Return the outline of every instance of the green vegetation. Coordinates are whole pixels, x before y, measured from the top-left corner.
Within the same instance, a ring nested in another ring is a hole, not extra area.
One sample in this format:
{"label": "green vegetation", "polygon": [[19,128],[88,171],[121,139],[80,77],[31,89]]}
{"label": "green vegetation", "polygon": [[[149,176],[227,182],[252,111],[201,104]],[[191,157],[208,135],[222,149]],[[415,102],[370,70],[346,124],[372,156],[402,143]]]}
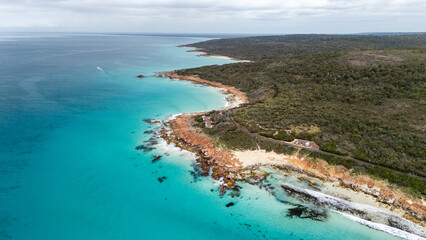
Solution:
{"label": "green vegetation", "polygon": [[414,177],[410,177],[406,175],[397,172],[389,169],[383,168],[379,166],[361,165],[354,161],[342,158],[326,155],[316,152],[310,152],[302,149],[300,153],[309,156],[312,160],[321,159],[326,160],[329,164],[334,165],[340,165],[344,166],[348,169],[353,169],[354,174],[368,174],[374,178],[383,179],[387,179],[391,183],[397,185],[410,194],[415,197],[421,197],[422,195],[426,195],[426,182],[423,181]]}
{"label": "green vegetation", "polygon": [[[252,133],[280,140],[291,141],[296,138],[315,141],[319,145],[321,150],[347,156],[400,171],[426,177],[425,145],[426,79],[426,33],[413,35],[367,36],[302,35],[244,38],[214,40],[190,45],[203,48],[206,52],[225,55],[237,58],[255,60],[255,62],[229,64],[221,66],[209,66],[178,71],[183,75],[197,75],[202,78],[236,87],[247,94],[250,103],[233,113],[234,120]],[[292,152],[288,147],[270,145],[243,133],[216,112],[211,115],[215,125],[213,129],[205,129],[208,133],[216,136],[231,148],[242,149],[255,149],[259,147],[280,152]],[[425,194],[426,185],[423,181],[383,168],[360,165],[356,162],[324,155],[318,156],[312,153],[310,155],[375,176],[387,179],[391,182],[407,187],[412,193]]]}
{"label": "green vegetation", "polygon": [[[235,125],[228,121],[223,112],[218,111],[214,111],[209,114],[211,119],[214,126],[213,128],[205,128],[204,123],[200,123],[196,122],[196,126],[197,126],[203,129],[205,133],[211,136],[217,140],[215,141],[225,145],[229,148],[235,150],[255,150],[259,148],[269,151],[273,150],[278,153],[288,154],[292,154],[296,152],[296,149],[290,147],[285,145],[273,143],[269,141],[264,140],[260,139],[256,139],[244,132],[237,128]],[[197,122],[198,116],[194,116],[194,120]]]}
{"label": "green vegetation", "polygon": [[421,47],[426,47],[426,34],[415,34],[407,35],[396,34],[392,35],[294,35],[274,36],[241,38],[217,39],[187,45],[187,46],[201,48],[208,53],[229,56],[239,59],[257,60],[274,59],[281,59],[300,54],[324,52],[333,52],[366,50],[399,49],[411,49]]}

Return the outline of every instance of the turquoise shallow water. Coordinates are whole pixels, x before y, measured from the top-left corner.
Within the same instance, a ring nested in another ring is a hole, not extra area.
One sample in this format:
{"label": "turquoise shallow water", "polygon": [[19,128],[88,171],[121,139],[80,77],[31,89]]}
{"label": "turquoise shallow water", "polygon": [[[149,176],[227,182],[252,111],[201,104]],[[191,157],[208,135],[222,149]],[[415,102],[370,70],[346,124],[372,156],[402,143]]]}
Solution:
{"label": "turquoise shallow water", "polygon": [[[287,209],[294,206],[279,201],[265,190],[247,184],[243,185],[241,197],[219,196],[217,183],[209,178],[193,176],[193,162],[191,154],[160,146],[152,152],[144,153],[133,148],[152,136],[143,132],[154,128],[142,120],[148,118],[164,119],[173,114],[222,108],[226,100],[219,90],[186,82],[150,77],[140,79],[133,77],[140,73],[151,76],[156,72],[214,64],[226,64],[232,61],[216,58],[198,57],[175,45],[205,40],[200,38],[162,36],[102,35],[21,34],[17,35],[0,35],[0,200],[0,239],[371,239],[396,239],[392,235],[371,229],[330,211],[325,222],[287,217]],[[159,162],[151,163],[152,156],[158,153],[165,155]],[[298,201],[282,194],[283,199],[290,202]],[[224,205],[233,201],[236,205],[228,208]],[[167,178],[161,184],[157,179],[163,176]]]}

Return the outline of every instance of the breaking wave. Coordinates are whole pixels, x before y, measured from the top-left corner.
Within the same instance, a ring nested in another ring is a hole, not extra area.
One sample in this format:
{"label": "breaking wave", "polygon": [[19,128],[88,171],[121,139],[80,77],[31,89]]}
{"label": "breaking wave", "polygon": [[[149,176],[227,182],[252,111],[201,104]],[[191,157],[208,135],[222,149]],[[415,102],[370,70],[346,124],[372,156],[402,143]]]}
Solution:
{"label": "breaking wave", "polygon": [[357,222],[361,224],[377,230],[389,233],[395,236],[403,238],[409,240],[425,240],[425,238],[419,236],[411,233],[406,232],[402,230],[388,226],[387,225],[373,222],[351,215],[345,213],[339,212],[341,214],[345,217],[353,221]]}

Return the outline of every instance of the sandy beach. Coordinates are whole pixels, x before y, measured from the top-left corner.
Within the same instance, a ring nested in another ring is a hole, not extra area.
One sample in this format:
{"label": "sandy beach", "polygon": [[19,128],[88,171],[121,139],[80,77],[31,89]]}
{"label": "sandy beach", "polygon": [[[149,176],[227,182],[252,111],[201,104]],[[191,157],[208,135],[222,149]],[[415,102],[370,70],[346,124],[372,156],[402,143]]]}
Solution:
{"label": "sandy beach", "polygon": [[191,47],[183,45],[179,45],[178,47],[186,48],[190,48],[192,50],[188,50],[187,52],[191,52],[198,53],[198,55],[196,56],[203,57],[213,57],[227,59],[240,62],[253,62],[250,60],[238,59],[226,56],[220,55],[210,54],[206,52],[202,51],[204,50],[199,48],[193,47]]}
{"label": "sandy beach", "polygon": [[215,87],[220,88],[227,94],[229,94],[234,97],[232,97],[227,101],[229,102],[228,107],[233,106],[231,107],[236,107],[244,103],[248,103],[248,100],[245,94],[242,92],[233,87],[222,84],[217,82],[213,82],[206,80],[200,78],[196,76],[185,76],[179,75],[174,71],[171,72],[169,72],[165,73],[165,76],[171,79],[176,79],[190,81],[200,84],[204,84]]}

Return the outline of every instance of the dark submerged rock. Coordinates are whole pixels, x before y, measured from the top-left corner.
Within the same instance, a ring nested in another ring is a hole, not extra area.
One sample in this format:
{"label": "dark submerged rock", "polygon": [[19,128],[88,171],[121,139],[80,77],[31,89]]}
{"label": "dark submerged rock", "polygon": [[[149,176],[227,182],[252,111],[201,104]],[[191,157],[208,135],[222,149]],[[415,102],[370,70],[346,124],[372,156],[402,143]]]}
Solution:
{"label": "dark submerged rock", "polygon": [[151,146],[156,145],[158,144],[158,140],[157,140],[158,138],[154,136],[155,137],[152,137],[149,139],[143,142],[147,143],[147,146]]}
{"label": "dark submerged rock", "polygon": [[138,145],[140,146],[136,146],[135,149],[138,150],[143,150],[144,152],[148,152],[153,150],[156,148],[152,147],[148,147],[144,145]]}
{"label": "dark submerged rock", "polygon": [[155,131],[151,130],[148,130],[144,131],[144,134],[155,134]]}
{"label": "dark submerged rock", "polygon": [[191,175],[193,177],[193,181],[191,181],[191,183],[196,182],[198,182],[200,180],[200,176],[201,176],[198,172],[192,171],[188,171]]}
{"label": "dark submerged rock", "polygon": [[162,177],[157,178],[157,180],[161,183],[168,178],[164,176]]}
{"label": "dark submerged rock", "polygon": [[296,217],[298,217],[304,219],[308,218],[317,221],[323,221],[327,218],[327,214],[325,210],[321,210],[313,209],[303,206],[298,206],[294,208],[292,208],[287,210],[287,214],[286,216],[291,218]]}
{"label": "dark submerged rock", "polygon": [[230,196],[233,198],[236,197],[240,197],[241,194],[239,189],[241,189],[237,186],[230,192]]}
{"label": "dark submerged rock", "polygon": [[226,203],[226,207],[230,207],[236,205],[232,202],[231,202],[227,204]]}
{"label": "dark submerged rock", "polygon": [[152,123],[156,120],[152,119],[143,119],[144,122],[148,123]]}
{"label": "dark submerged rock", "polygon": [[161,123],[161,121],[153,119],[143,119],[144,122],[152,124],[157,123]]}

